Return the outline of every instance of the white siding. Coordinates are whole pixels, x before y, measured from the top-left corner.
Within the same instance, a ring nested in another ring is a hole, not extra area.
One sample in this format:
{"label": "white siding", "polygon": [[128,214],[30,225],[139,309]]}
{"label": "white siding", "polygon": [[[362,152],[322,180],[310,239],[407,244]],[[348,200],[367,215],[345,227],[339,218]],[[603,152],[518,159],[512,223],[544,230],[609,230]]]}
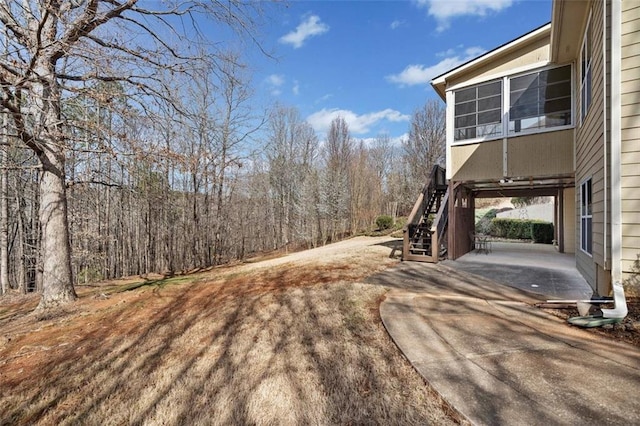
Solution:
{"label": "white siding", "polygon": [[627,285],[638,286],[638,276],[633,277],[630,273],[640,274],[638,259],[640,255],[640,2],[627,0],[622,2],[622,38],[621,42],[622,56],[621,72],[622,84],[622,159],[622,232],[623,236],[622,261]]}

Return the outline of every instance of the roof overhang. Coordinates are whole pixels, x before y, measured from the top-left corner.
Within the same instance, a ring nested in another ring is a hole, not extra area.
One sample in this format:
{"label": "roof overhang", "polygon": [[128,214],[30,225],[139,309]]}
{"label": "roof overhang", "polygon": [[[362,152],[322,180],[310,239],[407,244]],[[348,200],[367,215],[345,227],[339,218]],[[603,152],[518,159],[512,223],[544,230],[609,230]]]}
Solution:
{"label": "roof overhang", "polygon": [[589,7],[589,1],[563,0],[554,0],[552,7],[551,38],[551,47],[550,58],[552,63],[564,63],[572,61],[577,58],[582,44],[583,30]]}
{"label": "roof overhang", "polygon": [[551,22],[530,32],[516,39],[486,53],[459,66],[435,78],[431,81],[431,85],[442,99],[445,100],[445,94],[447,86],[447,82],[458,78],[490,63],[503,56],[507,55],[541,39],[550,37],[551,31]]}

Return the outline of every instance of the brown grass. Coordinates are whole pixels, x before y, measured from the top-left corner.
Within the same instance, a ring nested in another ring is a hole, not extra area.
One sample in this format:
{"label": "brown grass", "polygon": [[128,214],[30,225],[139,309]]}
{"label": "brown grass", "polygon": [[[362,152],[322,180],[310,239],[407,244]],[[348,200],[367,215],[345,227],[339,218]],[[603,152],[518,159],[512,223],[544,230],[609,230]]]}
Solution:
{"label": "brown grass", "polygon": [[32,296],[0,304],[0,412],[0,424],[254,424],[258,425],[343,424],[453,424],[446,407],[414,371],[389,338],[379,320],[378,305],[386,290],[378,286],[359,283],[364,277],[394,264],[388,257],[388,249],[383,248],[320,263],[312,261],[250,269],[245,267],[225,268],[191,276],[152,281],[122,282],[80,289],[81,298],[73,307],[38,322],[30,310],[38,302]]}

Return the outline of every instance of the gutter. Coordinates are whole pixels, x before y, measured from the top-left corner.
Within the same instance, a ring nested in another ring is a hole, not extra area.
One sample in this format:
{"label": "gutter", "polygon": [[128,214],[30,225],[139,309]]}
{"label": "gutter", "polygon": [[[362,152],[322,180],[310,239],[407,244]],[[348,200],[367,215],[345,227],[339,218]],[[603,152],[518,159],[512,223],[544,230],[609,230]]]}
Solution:
{"label": "gutter", "polygon": [[551,36],[550,37],[551,42],[550,45],[550,62],[557,63],[559,44],[556,40],[559,38],[559,34],[561,30],[560,18],[564,12],[564,3],[562,0],[558,0],[552,2]]}
{"label": "gutter", "polygon": [[534,40],[550,35],[551,31],[551,21],[515,39],[505,43],[493,49],[463,63],[433,78],[430,83],[433,88],[442,99],[446,101],[445,94],[447,80],[460,74],[466,72],[475,67],[483,65],[498,56],[519,48],[524,43],[528,43]]}

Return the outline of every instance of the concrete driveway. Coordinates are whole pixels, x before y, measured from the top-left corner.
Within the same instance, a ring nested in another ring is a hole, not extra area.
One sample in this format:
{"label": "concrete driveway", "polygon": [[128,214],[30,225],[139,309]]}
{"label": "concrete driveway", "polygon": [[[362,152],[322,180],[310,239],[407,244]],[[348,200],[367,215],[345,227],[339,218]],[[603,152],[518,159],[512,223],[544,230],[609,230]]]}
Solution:
{"label": "concrete driveway", "polygon": [[[382,320],[390,335],[414,367],[444,399],[474,424],[499,425],[599,424],[618,425],[640,424],[640,351],[635,347],[606,339],[568,325],[563,321],[532,306],[534,302],[544,300],[546,296],[503,285],[492,280],[450,266],[405,262],[390,270],[373,276],[368,280],[391,288],[380,307]],[[543,289],[560,289],[557,283]],[[471,267],[476,268],[475,262],[469,262]]]}

